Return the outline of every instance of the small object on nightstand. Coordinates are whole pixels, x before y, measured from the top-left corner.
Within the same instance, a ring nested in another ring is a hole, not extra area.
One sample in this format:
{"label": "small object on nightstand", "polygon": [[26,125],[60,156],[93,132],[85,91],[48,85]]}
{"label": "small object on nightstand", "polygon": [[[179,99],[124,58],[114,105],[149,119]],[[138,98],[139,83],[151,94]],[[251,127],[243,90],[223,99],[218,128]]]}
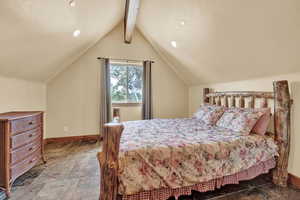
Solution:
{"label": "small object on nightstand", "polygon": [[112,121],[114,123],[119,123],[120,121],[119,117],[114,117]]}
{"label": "small object on nightstand", "polygon": [[120,108],[116,107],[113,107],[113,120],[111,120],[115,123],[120,122]]}

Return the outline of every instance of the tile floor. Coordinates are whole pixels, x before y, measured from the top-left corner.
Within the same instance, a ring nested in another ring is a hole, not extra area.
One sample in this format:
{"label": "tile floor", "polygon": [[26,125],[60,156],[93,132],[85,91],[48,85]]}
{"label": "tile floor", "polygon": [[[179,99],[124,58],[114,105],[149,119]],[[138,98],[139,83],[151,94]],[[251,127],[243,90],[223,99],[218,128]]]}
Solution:
{"label": "tile floor", "polygon": [[[10,200],[98,200],[99,194],[99,169],[96,154],[100,148],[98,142],[76,142],[69,144],[48,144],[46,147],[46,156],[48,161],[46,165],[41,164],[35,167],[15,181],[12,190],[12,194]],[[181,196],[178,200],[267,200],[300,200],[300,191],[291,187],[285,188],[280,188],[272,184],[269,175],[263,175],[253,180],[242,182],[238,185],[230,185],[226,186],[221,189],[211,192],[201,193],[195,192],[190,196]],[[5,196],[0,191],[0,200],[5,199]],[[169,200],[175,199],[171,197]]]}

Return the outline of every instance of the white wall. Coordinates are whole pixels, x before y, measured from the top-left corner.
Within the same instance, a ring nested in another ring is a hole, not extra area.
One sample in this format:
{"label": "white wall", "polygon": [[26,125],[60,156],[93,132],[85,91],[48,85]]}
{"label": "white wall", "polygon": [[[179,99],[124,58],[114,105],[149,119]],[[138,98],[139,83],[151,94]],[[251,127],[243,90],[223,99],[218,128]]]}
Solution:
{"label": "white wall", "polygon": [[[153,90],[154,112],[154,117],[159,118],[167,118],[186,117],[188,114],[188,88],[184,83],[166,63],[164,63],[160,57],[140,33],[136,29],[132,44],[128,45],[123,42],[123,29],[120,24],[115,29],[102,39],[93,47],[79,59],[48,83],[47,92],[47,106],[48,110],[47,121],[47,137],[58,137],[82,135],[95,134],[99,133],[99,118],[100,112],[99,108],[100,84],[100,62],[95,58],[99,57],[122,58],[143,60],[150,59],[155,61],[153,68]],[[68,131],[64,131],[64,127],[68,127]]]}
{"label": "white wall", "polygon": [[300,123],[297,123],[300,118],[300,73],[293,73],[295,74],[290,74],[263,78],[250,80],[232,82],[213,84],[194,86],[189,88],[189,114],[192,115],[196,110],[202,102],[202,89],[206,87],[212,88],[216,91],[240,91],[244,90],[257,91],[272,91],[273,89],[272,82],[275,80],[288,80],[290,84],[290,88],[292,97],[294,99],[294,103],[292,107],[292,127],[291,146],[291,150],[289,162],[289,172],[299,177],[300,177],[300,133]]}
{"label": "white wall", "polygon": [[23,80],[19,79],[11,78],[0,76],[0,89],[1,93],[0,102],[0,112],[19,111],[46,111],[46,85],[42,83]]}

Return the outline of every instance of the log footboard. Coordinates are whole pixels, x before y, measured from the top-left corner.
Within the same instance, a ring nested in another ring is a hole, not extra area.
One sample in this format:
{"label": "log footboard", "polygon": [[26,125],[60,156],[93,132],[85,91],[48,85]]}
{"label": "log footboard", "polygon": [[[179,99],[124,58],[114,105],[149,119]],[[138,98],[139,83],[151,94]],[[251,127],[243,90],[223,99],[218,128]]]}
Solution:
{"label": "log footboard", "polygon": [[103,135],[103,143],[102,152],[98,152],[98,158],[100,166],[100,174],[101,178],[100,185],[100,195],[99,200],[116,200],[118,191],[118,156],[119,152],[120,140],[123,129],[123,125],[119,123],[110,123],[105,125],[105,129]]}

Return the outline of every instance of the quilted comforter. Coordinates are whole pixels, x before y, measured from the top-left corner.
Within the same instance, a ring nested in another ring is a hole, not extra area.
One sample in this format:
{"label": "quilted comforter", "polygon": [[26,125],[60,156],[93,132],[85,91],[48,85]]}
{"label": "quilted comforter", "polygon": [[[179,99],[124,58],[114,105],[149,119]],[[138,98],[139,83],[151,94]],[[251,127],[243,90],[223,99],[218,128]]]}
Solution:
{"label": "quilted comforter", "polygon": [[253,134],[248,135],[215,126],[207,125],[201,121],[194,118],[185,118],[183,119],[161,119],[134,121],[124,123],[124,130],[121,137],[119,160],[119,193],[125,195],[131,195],[143,191],[157,189],[165,187],[172,188],[178,188],[188,186],[218,178],[225,176],[234,174],[247,169],[262,161],[268,160],[277,155],[277,147],[272,138]]}

